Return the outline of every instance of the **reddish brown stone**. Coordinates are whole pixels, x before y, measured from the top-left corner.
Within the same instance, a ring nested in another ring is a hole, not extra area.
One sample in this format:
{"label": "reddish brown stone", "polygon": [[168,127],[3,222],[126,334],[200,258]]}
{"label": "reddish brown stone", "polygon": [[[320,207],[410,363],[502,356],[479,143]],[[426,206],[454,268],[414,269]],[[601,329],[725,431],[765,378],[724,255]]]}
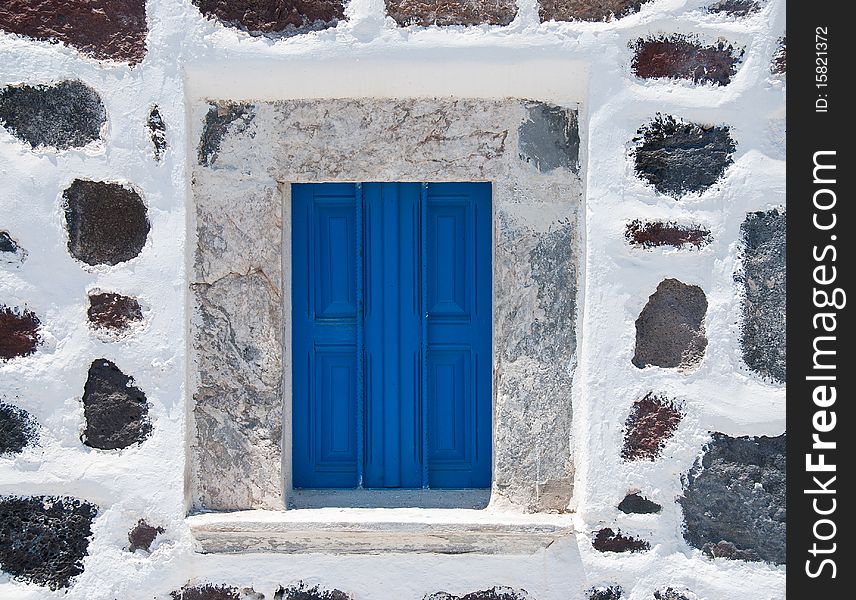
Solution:
{"label": "reddish brown stone", "polygon": [[605,528],[598,531],[592,544],[595,549],[602,552],[633,552],[646,551],[650,549],[650,544],[646,541],[635,537],[623,535],[620,530],[616,532],[609,528]]}
{"label": "reddish brown stone", "polygon": [[97,59],[104,60],[109,59],[136,64],[142,61],[146,52],[146,0],[4,0],[0,5],[0,29],[39,40],[62,41]]}
{"label": "reddish brown stone", "polygon": [[387,12],[400,26],[417,25],[423,26],[438,25],[442,26],[455,25],[508,25],[517,15],[517,5],[515,0],[449,0],[445,2],[422,0],[385,0]]}
{"label": "reddish brown stone", "polygon": [[114,293],[97,293],[89,295],[90,306],[88,310],[88,318],[94,328],[110,330],[119,332],[127,330],[133,323],[141,321],[143,317],[140,305],[136,299]]}
{"label": "reddish brown stone", "polygon": [[641,6],[652,0],[540,0],[539,14],[542,22],[551,21],[588,21],[592,22],[609,21],[639,12]]}
{"label": "reddish brown stone", "polygon": [[156,537],[165,531],[162,527],[154,527],[150,525],[145,521],[141,519],[133,529],[128,533],[129,545],[129,551],[133,552],[139,549],[149,552],[151,545]]}
{"label": "reddish brown stone", "polygon": [[338,21],[344,19],[344,0],[192,0],[202,14],[210,18],[216,18],[228,26],[238,28],[255,35],[276,33],[283,34],[294,34],[334,27]]}
{"label": "reddish brown stone", "polygon": [[708,229],[695,225],[680,225],[675,222],[653,221],[644,222],[639,220],[634,220],[628,224],[626,228],[625,237],[631,244],[645,248],[650,248],[669,245],[678,248],[690,247],[699,248],[710,243],[712,239],[711,233]]}
{"label": "reddish brown stone", "polygon": [[782,75],[786,73],[787,64],[786,63],[787,56],[786,49],[786,37],[782,37],[779,41],[779,45],[771,63],[771,73],[778,75]]}
{"label": "reddish brown stone", "polygon": [[674,401],[649,393],[635,403],[625,425],[625,437],[621,455],[624,460],[653,460],[657,458],[665,445],[666,441],[674,434],[683,416]]}
{"label": "reddish brown stone", "polygon": [[40,321],[34,313],[28,310],[19,311],[0,304],[0,360],[10,360],[14,358],[32,355],[40,342],[40,337],[39,333]]}
{"label": "reddish brown stone", "polygon": [[631,66],[634,73],[641,78],[663,78],[691,80],[695,83],[712,83],[718,85],[727,85],[736,71],[736,65],[743,53],[722,41],[714,45],[703,46],[695,37],[676,34],[667,37],[640,39],[635,44],[635,55]]}

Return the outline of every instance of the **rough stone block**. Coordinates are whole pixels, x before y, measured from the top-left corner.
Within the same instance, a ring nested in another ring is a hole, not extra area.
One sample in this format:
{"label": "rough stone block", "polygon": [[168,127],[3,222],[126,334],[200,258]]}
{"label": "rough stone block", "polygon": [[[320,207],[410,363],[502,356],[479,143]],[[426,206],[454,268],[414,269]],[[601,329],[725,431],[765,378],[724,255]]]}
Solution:
{"label": "rough stone block", "polygon": [[622,534],[620,530],[616,532],[609,528],[603,528],[597,532],[592,544],[595,549],[601,552],[638,552],[650,550],[650,544],[646,541],[639,538]]}
{"label": "rough stone block", "polygon": [[7,456],[21,453],[24,449],[37,443],[39,434],[39,424],[26,410],[0,401],[0,457]]}
{"label": "rough stone block", "polygon": [[667,440],[673,436],[683,416],[675,401],[649,393],[635,403],[625,424],[625,437],[621,455],[626,460],[654,460],[659,456]]}
{"label": "rough stone block", "polygon": [[654,591],[654,600],[695,600],[697,599],[696,595],[688,591],[679,591],[670,587],[663,590]]}
{"label": "rough stone block", "polygon": [[776,51],[774,54],[771,65],[771,73],[775,75],[784,75],[787,70],[787,42],[786,37],[781,37]]}
{"label": "rough stone block", "polygon": [[765,378],[783,384],[786,378],[786,212],[777,210],[749,213],[741,225],[742,267],[735,277],[743,286],[742,319],[740,342],[744,361],[750,369]]}
{"label": "rough stone block", "polygon": [[709,83],[721,86],[729,84],[737,69],[737,64],[744,52],[721,40],[713,45],[703,45],[696,37],[677,34],[655,38],[640,39],[636,42],[631,67],[635,75],[641,78],[664,78],[689,80],[695,83]]}
{"label": "rough stone block", "polygon": [[166,127],[159,108],[156,104],[150,111],[147,121],[147,125],[152,143],[155,160],[159,162],[162,158],[167,148]]}
{"label": "rough stone block", "polygon": [[633,493],[626,496],[618,505],[618,509],[627,514],[655,514],[661,512],[662,506],[644,497],[638,493]]}
{"label": "rough stone block", "polygon": [[25,309],[14,309],[0,304],[0,361],[7,361],[15,358],[28,356],[34,354],[41,341],[39,331],[41,323],[38,317],[32,311]]}
{"label": "rough stone block", "polygon": [[134,298],[114,293],[105,292],[89,294],[89,307],[87,313],[91,326],[95,329],[115,333],[125,333],[135,324],[143,320],[142,311],[138,301]]}
{"label": "rough stone block", "polygon": [[526,590],[513,588],[502,586],[498,586],[489,589],[471,592],[462,596],[458,596],[444,592],[439,592],[427,595],[422,600],[530,600],[531,597]]}
{"label": "rough stone block", "polygon": [[293,585],[286,587],[280,587],[275,594],[274,600],[353,600],[349,594],[337,589],[325,589],[318,585],[312,586],[301,581]]}
{"label": "rough stone block", "polygon": [[83,572],[83,559],[86,555],[92,533],[91,526],[98,509],[93,504],[70,497],[34,496],[0,496],[0,568],[17,579],[34,584],[48,587],[53,590],[70,586],[72,578]]}
{"label": "rough stone block", "polygon": [[786,434],[775,437],[731,437],[721,433],[714,433],[711,441],[705,448],[703,454],[684,479],[684,494],[679,500],[684,512],[684,537],[689,544],[712,556],[751,561],[764,561],[784,565],[786,552]]}
{"label": "rough stone block", "polygon": [[542,22],[551,21],[590,21],[595,22],[619,19],[628,15],[639,12],[641,6],[652,0],[540,0],[539,13]]}
{"label": "rough stone block", "polygon": [[515,0],[449,0],[445,2],[439,2],[424,0],[385,0],[387,12],[400,26],[416,25],[423,26],[438,25],[442,26],[453,25],[509,25],[517,13],[517,5]]}
{"label": "rough stone block", "polygon": [[535,165],[540,172],[548,172],[560,167],[568,169],[575,173],[579,172],[579,151],[580,141],[576,110],[569,109],[542,103],[533,103],[528,106],[528,119],[518,128],[519,148],[520,158]]}
{"label": "rough stone block", "polygon": [[722,13],[730,16],[743,17],[758,11],[766,4],[766,0],[718,0],[707,7],[710,13]]}
{"label": "rough stone block", "polygon": [[52,85],[25,85],[4,87],[0,92],[0,124],[11,134],[35,149],[44,147],[59,150],[82,147],[101,138],[101,129],[106,121],[106,111],[98,93],[80,81],[65,81]]}
{"label": "rough stone block", "polygon": [[587,595],[588,600],[620,600],[623,596],[623,590],[621,586],[616,585],[606,587],[602,586],[589,589]]}
{"label": "rough stone block", "polygon": [[732,155],[736,149],[729,127],[686,123],[673,117],[658,114],[651,122],[638,130],[638,136],[633,140],[637,144],[632,153],[637,175],[656,189],[659,193],[679,199],[689,193],[700,193],[706,190],[724,175],[726,168],[733,163]]}
{"label": "rough stone block", "polygon": [[625,235],[626,239],[632,244],[644,248],[650,248],[664,246],[670,246],[681,249],[698,249],[712,242],[712,236],[709,229],[696,225],[682,225],[672,221],[647,221],[635,220],[627,224]]}
{"label": "rough stone block", "polygon": [[241,104],[222,102],[210,105],[205,121],[198,148],[198,161],[200,165],[211,166],[216,160],[221,141],[228,133],[239,134],[246,130],[254,118],[254,105],[245,103]]}
{"label": "rough stone block", "polygon": [[699,286],[685,284],[675,279],[664,279],[653,293],[636,321],[636,347],[632,363],[639,368],[651,366],[688,370],[696,368],[703,358],[707,345],[704,323],[708,305],[705,294]]}
{"label": "rough stone block", "polygon": [[86,424],[80,440],[87,446],[105,450],[122,449],[143,441],[151,434],[152,426],[148,417],[149,406],[144,393],[133,385],[133,380],[122,372],[114,363],[105,359],[94,360],[90,367],[82,398]]}
{"label": "rough stone block", "polygon": [[160,527],[154,527],[150,525],[144,520],[141,519],[129,532],[128,536],[129,544],[129,551],[133,552],[137,550],[143,550],[148,553],[154,540],[159,534],[164,533],[164,529]]}
{"label": "rough stone block", "polygon": [[28,252],[6,231],[0,230],[0,265],[9,265],[20,266],[26,259]]}
{"label": "rough stone block", "polygon": [[63,193],[69,252],[73,257],[89,265],[115,265],[138,256],[146,242],[150,228],[146,206],[136,190],[121,184],[76,179]]}
{"label": "rough stone block", "polygon": [[205,17],[215,18],[227,26],[239,29],[254,35],[272,34],[287,35],[294,35],[337,26],[337,22],[345,18],[343,0],[192,0]]}
{"label": "rough stone block", "polygon": [[171,592],[172,600],[263,600],[264,596],[256,593],[252,588],[239,589],[235,587],[224,585],[205,584],[193,585],[187,584],[179,590]]}
{"label": "rough stone block", "polygon": [[146,17],[146,0],[4,0],[0,7],[0,29],[39,40],[58,41],[64,42],[97,59],[127,62],[132,65],[141,62],[145,56],[147,28]]}

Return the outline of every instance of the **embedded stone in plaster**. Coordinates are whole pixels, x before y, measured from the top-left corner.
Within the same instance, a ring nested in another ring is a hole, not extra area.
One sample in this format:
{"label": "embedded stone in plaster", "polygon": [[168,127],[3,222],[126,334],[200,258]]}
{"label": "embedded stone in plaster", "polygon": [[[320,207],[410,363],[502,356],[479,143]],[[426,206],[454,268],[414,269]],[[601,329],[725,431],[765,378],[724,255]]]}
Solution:
{"label": "embedded stone in plaster", "polygon": [[736,66],[743,54],[743,50],[739,50],[723,41],[710,45],[703,45],[696,37],[679,34],[654,38],[638,39],[634,47],[634,56],[631,67],[635,75],[641,78],[663,78],[691,80],[695,83],[710,83],[721,86],[729,83],[738,70]]}
{"label": "embedded stone in plaster", "polygon": [[39,331],[41,323],[36,314],[27,309],[12,308],[0,304],[0,361],[6,361],[21,357],[25,357],[34,354],[42,340]]}
{"label": "embedded stone in plaster", "polygon": [[697,596],[688,591],[679,591],[670,587],[664,590],[654,591],[654,600],[696,600]]}
{"label": "embedded stone in plaster", "polygon": [[675,279],[665,279],[658,286],[656,291],[651,296],[636,321],[636,347],[632,363],[640,369],[650,366],[678,369],[684,371],[696,368],[702,360],[707,344],[704,325],[708,304],[705,294],[699,286],[685,284]]}
{"label": "embedded stone in plaster", "polygon": [[625,437],[621,455],[626,460],[655,460],[660,454],[667,440],[673,436],[683,416],[681,409],[673,400],[648,393],[645,397],[635,402],[625,424]]}
{"label": "embedded stone in plaster", "polygon": [[167,148],[166,127],[159,108],[156,104],[150,111],[147,121],[147,126],[149,130],[149,134],[152,142],[155,160],[159,162],[162,158]]}
{"label": "embedded stone in plaster", "polygon": [[87,313],[91,326],[95,329],[118,333],[127,332],[133,325],[142,321],[143,317],[141,308],[137,299],[115,293],[105,292],[101,293],[89,293],[89,305]]}
{"label": "embedded stone in plaster", "polygon": [[276,34],[283,36],[295,35],[328,28],[335,27],[338,21],[344,19],[344,0],[268,0],[261,2],[257,0],[192,0],[205,17],[215,18],[227,26],[245,31],[253,35]]}
{"label": "embedded stone in plaster", "polygon": [[5,0],[0,7],[0,29],[39,40],[64,42],[97,59],[123,61],[133,65],[142,61],[145,56],[147,28],[146,17],[146,0],[37,0]]}
{"label": "embedded stone in plaster", "polygon": [[733,162],[732,156],[736,149],[729,127],[688,123],[671,116],[658,114],[652,121],[638,130],[638,136],[633,140],[636,145],[632,152],[635,162],[635,169],[638,176],[654,187],[657,192],[679,199],[689,193],[701,193],[718,181]]}
{"label": "embedded stone in plaster", "polygon": [[20,266],[26,259],[28,252],[6,231],[0,230],[0,264]]}
{"label": "embedded stone in plaster", "polygon": [[521,159],[534,164],[539,171],[546,172],[562,167],[577,173],[579,169],[579,149],[580,141],[576,110],[540,103],[531,103],[528,107],[528,119],[518,128],[519,150]]}
{"label": "embedded stone in plaster", "polygon": [[760,10],[765,3],[766,5],[766,0],[718,0],[708,6],[708,11],[712,13],[723,13],[730,16],[743,17]]}
{"label": "embedded stone in plaster", "polygon": [[715,433],[692,469],[684,476],[684,494],[678,500],[684,511],[684,537],[689,544],[711,556],[750,561],[764,561],[784,565],[786,549],[786,433],[775,437],[733,437],[720,433]]}
{"label": "embedded stone in plaster", "polygon": [[642,221],[637,219],[629,223],[626,228],[625,237],[631,244],[644,248],[652,248],[666,245],[681,249],[698,249],[708,244],[713,240],[709,229],[695,224],[687,225],[682,225],[672,221]]}
{"label": "embedded stone in plaster", "polygon": [[742,305],[742,320],[740,342],[744,361],[750,369],[765,378],[783,384],[786,378],[786,214],[783,210],[773,210],[749,213],[741,225],[742,267],[735,277],[743,286]]}
{"label": "embedded stone in plaster", "polygon": [[639,538],[622,534],[620,530],[616,532],[609,528],[603,528],[597,532],[592,544],[595,549],[601,552],[635,552],[646,551],[650,549],[650,544],[646,541]]}
{"label": "embedded stone in plaster", "polygon": [[489,589],[471,592],[461,596],[454,595],[446,592],[438,592],[426,595],[422,600],[529,600],[532,598],[526,590],[522,589],[517,589],[504,586],[497,586]]}
{"label": "embedded stone in plaster", "polygon": [[211,166],[216,161],[221,142],[228,133],[233,135],[243,133],[254,119],[254,105],[245,103],[239,104],[228,102],[210,103],[198,148],[198,161],[200,165]]}
{"label": "embedded stone in plaster", "polygon": [[166,531],[161,527],[154,527],[150,525],[144,520],[141,519],[129,532],[128,536],[129,544],[129,551],[134,552],[139,549],[149,553],[152,544],[157,536]]}
{"label": "embedded stone in plaster", "polygon": [[387,14],[401,26],[416,25],[423,26],[438,25],[442,26],[453,25],[509,25],[517,13],[517,3],[513,0],[449,0],[445,2],[439,2],[427,0],[385,0]]}
{"label": "embedded stone in plaster", "polygon": [[539,14],[541,22],[552,21],[611,21],[638,12],[642,5],[652,0],[539,0]]}
{"label": "embedded stone in plaster", "polygon": [[0,401],[0,457],[13,455],[21,453],[24,449],[37,443],[39,431],[39,424],[28,412],[16,406]]}
{"label": "embedded stone in plaster", "polygon": [[85,427],[80,439],[85,445],[95,448],[107,450],[127,448],[133,444],[142,442],[151,434],[152,426],[148,417],[149,406],[144,393],[133,384],[133,380],[122,372],[114,363],[105,359],[94,360],[90,367],[82,398],[84,407]]}
{"label": "embedded stone in plaster", "polygon": [[0,90],[0,124],[11,134],[35,149],[45,147],[58,150],[81,147],[100,139],[102,128],[106,121],[106,111],[98,93],[80,81],[63,81],[53,85],[27,85],[9,86]]}
{"label": "embedded stone in plaster", "polygon": [[785,75],[787,68],[787,47],[786,36],[782,36],[779,40],[778,46],[771,63],[771,73],[775,75]]}
{"label": "embedded stone in plaster", "polygon": [[312,586],[300,580],[298,583],[287,587],[279,587],[274,596],[274,600],[353,600],[349,594],[337,589],[325,589],[318,585]]}
{"label": "embedded stone in plaster", "polygon": [[618,509],[626,514],[653,514],[660,513],[662,509],[661,505],[646,498],[638,493],[629,494],[618,504]]}
{"label": "embedded stone in plaster", "polygon": [[73,257],[89,265],[115,265],[129,260],[139,255],[146,242],[150,228],[146,206],[137,191],[122,184],[76,179],[63,193],[65,218],[69,237],[68,250]]}
{"label": "embedded stone in plaster", "polygon": [[255,592],[252,588],[239,589],[235,587],[224,585],[205,584],[193,585],[188,584],[184,586],[179,590],[171,592],[172,600],[263,600],[264,596]]}
{"label": "embedded stone in plaster", "polygon": [[588,600],[620,600],[623,594],[623,590],[621,586],[617,585],[611,585],[613,586],[591,588],[587,593]]}
{"label": "embedded stone in plaster", "polygon": [[87,554],[92,533],[91,526],[98,510],[95,505],[72,497],[38,496],[0,496],[0,568],[17,579],[56,590],[70,586],[73,578],[83,572],[83,559]]}

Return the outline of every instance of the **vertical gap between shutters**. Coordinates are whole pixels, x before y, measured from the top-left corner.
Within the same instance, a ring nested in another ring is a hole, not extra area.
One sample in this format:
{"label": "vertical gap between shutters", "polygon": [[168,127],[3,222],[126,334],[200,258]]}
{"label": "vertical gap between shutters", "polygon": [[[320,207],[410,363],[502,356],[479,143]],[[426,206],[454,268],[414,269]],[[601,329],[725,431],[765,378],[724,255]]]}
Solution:
{"label": "vertical gap between shutters", "polygon": [[355,186],[355,204],[356,288],[356,313],[355,317],[356,339],[356,349],[357,399],[356,404],[357,488],[363,488],[365,454],[364,447],[365,442],[364,437],[365,424],[364,419],[364,384],[363,305],[364,276],[363,267],[363,195],[362,184],[358,183]]}
{"label": "vertical gap between shutters", "polygon": [[421,266],[420,270],[421,304],[421,334],[420,338],[421,346],[420,376],[421,382],[421,392],[420,405],[421,409],[422,457],[421,463],[422,467],[422,487],[426,490],[429,486],[428,450],[428,397],[427,366],[428,358],[427,354],[428,344],[428,276],[427,272],[428,240],[428,183],[421,183],[420,219],[420,254]]}

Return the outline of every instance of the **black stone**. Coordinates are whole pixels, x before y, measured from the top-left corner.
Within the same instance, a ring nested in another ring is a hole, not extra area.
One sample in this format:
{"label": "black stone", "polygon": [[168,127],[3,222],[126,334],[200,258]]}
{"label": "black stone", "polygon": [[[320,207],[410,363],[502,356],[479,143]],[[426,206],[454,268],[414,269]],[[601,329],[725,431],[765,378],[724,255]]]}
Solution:
{"label": "black stone", "polygon": [[577,111],[543,103],[531,103],[528,107],[528,119],[518,128],[520,159],[533,163],[540,172],[548,172],[561,167],[576,173],[579,169],[579,148],[580,142]]}
{"label": "black stone", "polygon": [[503,586],[497,586],[489,589],[471,592],[462,596],[458,596],[444,592],[437,592],[433,594],[426,595],[422,600],[528,600],[532,597],[525,590],[512,588]]}
{"label": "black stone", "polygon": [[723,176],[728,166],[732,164],[736,145],[731,137],[729,127],[696,124],[680,121],[671,116],[657,115],[650,123],[638,130],[633,153],[637,175],[655,188],[657,192],[678,199],[689,193],[699,193],[705,191]]}
{"label": "black stone", "polygon": [[83,400],[86,424],[81,439],[86,446],[107,450],[121,449],[143,441],[151,434],[152,426],[148,418],[148,404],[144,393],[133,385],[133,380],[122,372],[115,364],[105,359],[100,359],[92,362],[84,389]]}
{"label": "black stone", "polygon": [[27,447],[33,445],[37,442],[39,429],[38,422],[27,411],[15,406],[0,402],[0,456],[17,454],[22,452]]}
{"label": "black stone", "polygon": [[702,550],[709,555],[736,559],[784,564],[786,555],[786,434],[775,437],[731,437],[721,433],[714,433],[702,456],[684,478],[684,495],[679,499],[684,515],[684,537],[691,546]]}
{"label": "black stone", "polygon": [[708,11],[712,13],[723,13],[730,16],[743,17],[747,15],[759,11],[763,3],[761,0],[720,0],[708,6]]}
{"label": "black stone", "polygon": [[13,254],[18,253],[20,248],[18,244],[11,237],[6,231],[0,231],[0,253],[8,253]]}
{"label": "black stone", "polygon": [[156,161],[160,161],[167,148],[166,131],[166,127],[158,106],[154,105],[151,110],[147,122],[147,124],[154,150],[154,154]]}
{"label": "black stone", "polygon": [[618,509],[627,514],[653,514],[658,513],[662,510],[662,506],[642,496],[638,493],[633,493],[626,496],[618,505]]}
{"label": "black stone", "polygon": [[622,598],[623,590],[621,586],[617,585],[613,585],[608,587],[598,587],[590,589],[587,596],[588,600],[619,600]]}
{"label": "black stone", "polygon": [[609,528],[603,528],[597,532],[592,542],[592,546],[597,550],[601,552],[640,552],[650,550],[650,543],[637,537],[622,534],[620,530],[616,532]]}
{"label": "black stone", "polygon": [[13,135],[34,148],[47,147],[59,150],[81,147],[100,138],[101,129],[106,120],[106,111],[98,93],[79,81],[64,81],[55,85],[13,86],[0,90],[0,124]]}
{"label": "black stone", "polygon": [[150,227],[145,204],[136,191],[117,183],[98,182],[77,179],[63,193],[66,222],[69,237],[68,250],[73,257],[89,265],[115,265],[138,256],[146,242]]}
{"label": "black stone", "polygon": [[153,527],[143,520],[139,520],[136,526],[130,530],[128,535],[129,543],[129,551],[133,552],[139,549],[149,552],[151,545],[156,537],[165,531],[162,527]]}
{"label": "black stone", "polygon": [[254,106],[250,104],[221,103],[217,104],[210,103],[198,149],[198,161],[200,165],[211,166],[216,160],[222,139],[231,128],[237,134],[246,130],[254,118]]}
{"label": "black stone", "polygon": [[654,591],[654,600],[695,600],[695,596],[687,592],[680,592],[670,587],[665,590]]}
{"label": "black stone", "polygon": [[29,497],[1,496],[0,501],[0,568],[17,579],[48,587],[53,590],[69,586],[73,577],[83,572],[83,559],[86,555],[92,533],[91,524],[97,513],[97,507],[87,502],[69,497],[33,496]]}
{"label": "black stone", "polygon": [[204,584],[194,586],[186,585],[180,590],[171,592],[172,600],[242,600],[238,589],[230,586],[222,585]]}
{"label": "black stone", "polygon": [[288,587],[279,587],[274,596],[274,600],[352,600],[351,596],[340,590],[336,589],[324,589],[317,585],[311,586],[300,580],[299,582]]}

